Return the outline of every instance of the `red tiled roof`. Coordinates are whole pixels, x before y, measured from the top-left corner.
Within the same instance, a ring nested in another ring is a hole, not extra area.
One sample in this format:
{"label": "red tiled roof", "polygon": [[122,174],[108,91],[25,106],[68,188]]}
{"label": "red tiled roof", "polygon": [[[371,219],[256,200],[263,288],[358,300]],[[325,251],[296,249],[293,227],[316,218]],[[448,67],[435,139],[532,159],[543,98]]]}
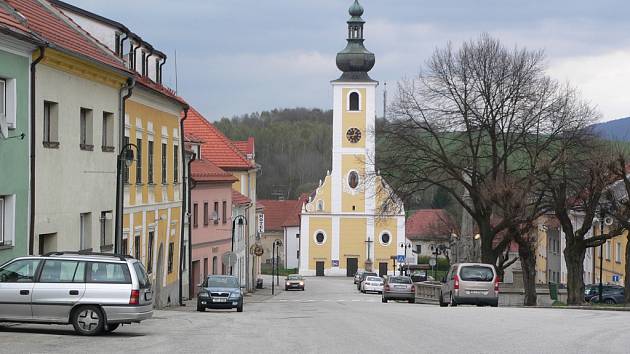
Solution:
{"label": "red tiled roof", "polygon": [[56,47],[64,49],[79,55],[87,57],[104,64],[125,72],[129,73],[121,59],[116,57],[112,52],[97,44],[97,40],[93,38],[86,32],[74,27],[71,23],[73,23],[66,15],[49,5],[50,8],[36,0],[5,0],[9,5],[19,12],[27,19],[27,27],[45,39],[52,47]]}
{"label": "red tiled roof", "polygon": [[257,203],[264,206],[265,225],[265,231],[281,231],[287,219],[296,209],[299,202],[298,200],[258,200]]}
{"label": "red tiled roof", "polygon": [[205,142],[200,138],[194,135],[187,132],[183,135],[185,136],[185,140],[186,142],[197,143],[201,143]]}
{"label": "red tiled roof", "polygon": [[406,219],[406,237],[411,240],[421,240],[444,239],[448,239],[453,229],[453,223],[447,212],[442,209],[425,209],[415,211]]}
{"label": "red tiled roof", "polygon": [[225,182],[232,183],[238,180],[230,173],[226,172],[210,162],[202,159],[203,160],[195,160],[191,162],[191,176],[195,181],[200,182]]}
{"label": "red tiled roof", "polygon": [[188,117],[184,122],[184,130],[204,140],[204,142],[201,146],[201,157],[211,161],[221,168],[231,170],[246,170],[254,167],[251,161],[247,160],[245,155],[224,135],[211,123],[206,120],[198,111],[191,107],[188,113]]}
{"label": "red tiled roof", "polygon": [[238,148],[240,152],[247,156],[248,154],[253,155],[255,150],[254,149],[254,138],[249,136],[248,140],[244,141],[232,141],[234,145]]}
{"label": "red tiled roof", "polygon": [[232,201],[234,205],[240,205],[238,206],[249,204],[252,202],[251,199],[238,192],[234,190],[232,190]]}
{"label": "red tiled roof", "polygon": [[186,101],[182,98],[177,95],[174,90],[153,81],[147,77],[139,75],[140,74],[135,73],[135,78],[137,83],[147,88],[155,91],[174,100],[183,105],[188,105]]}
{"label": "red tiled roof", "polygon": [[283,227],[300,226],[300,218],[302,207],[308,200],[308,194],[304,193],[298,199],[293,210],[291,210],[282,225]]}
{"label": "red tiled roof", "polygon": [[26,20],[19,19],[17,14],[12,13],[8,11],[2,7],[0,7],[0,27],[8,28],[13,31],[17,31],[25,34],[31,34],[30,30],[27,26]]}

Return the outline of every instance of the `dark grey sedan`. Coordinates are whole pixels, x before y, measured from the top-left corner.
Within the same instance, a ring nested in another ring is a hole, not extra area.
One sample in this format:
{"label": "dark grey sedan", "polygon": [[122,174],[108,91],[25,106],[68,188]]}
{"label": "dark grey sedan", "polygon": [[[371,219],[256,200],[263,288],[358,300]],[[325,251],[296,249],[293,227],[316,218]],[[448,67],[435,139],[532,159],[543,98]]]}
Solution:
{"label": "dark grey sedan", "polygon": [[234,276],[220,275],[210,275],[200,286],[200,290],[197,299],[197,311],[203,312],[206,308],[219,309],[229,309],[236,308],[238,312],[243,312],[243,296],[241,287],[238,278]]}

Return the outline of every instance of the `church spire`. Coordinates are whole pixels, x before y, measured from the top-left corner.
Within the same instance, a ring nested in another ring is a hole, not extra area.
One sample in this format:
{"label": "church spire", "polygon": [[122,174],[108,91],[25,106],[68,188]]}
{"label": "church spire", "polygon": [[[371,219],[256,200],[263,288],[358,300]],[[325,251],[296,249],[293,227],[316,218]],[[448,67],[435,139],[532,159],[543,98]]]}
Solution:
{"label": "church spire", "polygon": [[369,77],[368,73],[373,67],[375,63],[375,56],[364,47],[364,34],[363,30],[365,21],[361,17],[364,12],[363,7],[359,4],[358,0],[355,0],[349,9],[349,13],[351,17],[348,21],[348,35],[346,48],[337,54],[336,61],[337,66],[343,73],[338,81],[374,81]]}

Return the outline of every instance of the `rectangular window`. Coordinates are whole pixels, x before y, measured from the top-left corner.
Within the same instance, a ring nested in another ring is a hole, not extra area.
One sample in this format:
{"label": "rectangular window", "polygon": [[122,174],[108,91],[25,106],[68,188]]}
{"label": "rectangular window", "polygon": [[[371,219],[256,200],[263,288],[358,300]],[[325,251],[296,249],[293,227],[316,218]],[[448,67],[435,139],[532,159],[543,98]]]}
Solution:
{"label": "rectangular window", "polygon": [[178,163],[179,159],[178,158],[178,147],[176,144],[174,147],[173,172],[174,170],[173,179],[174,183],[178,183],[178,170],[179,172]]}
{"label": "rectangular window", "polygon": [[88,263],[86,282],[91,283],[103,283],[126,284],[131,284],[131,277],[126,263],[115,263],[95,262],[93,263]]}
{"label": "rectangular window", "polygon": [[137,147],[136,166],[136,184],[142,184],[142,139],[138,138],[136,142]]}
{"label": "rectangular window", "polygon": [[209,211],[209,207],[208,202],[204,202],[204,208],[203,212],[204,224],[206,227],[209,223],[209,214],[208,216]]}
{"label": "rectangular window", "polygon": [[161,169],[161,178],[162,184],[167,184],[167,145],[166,143],[162,143],[161,154],[161,162],[162,160]]}
{"label": "rectangular window", "polygon": [[154,240],[154,231],[150,231],[149,234],[148,238],[147,261],[147,269],[148,273],[152,273],[153,260]]}
{"label": "rectangular window", "polygon": [[80,213],[80,250],[91,250],[91,213]]}
{"label": "rectangular window", "polygon": [[148,141],[148,182],[149,184],[153,184],[153,169],[154,165],[153,161],[154,157],[154,142],[152,141]]}
{"label": "rectangular window", "polygon": [[606,257],[605,259],[609,261],[611,258],[611,242],[612,241],[608,240],[606,242],[606,251],[605,253]]}
{"label": "rectangular window", "polygon": [[121,37],[120,33],[115,33],[115,54],[120,57],[121,55],[122,50],[121,49]]}
{"label": "rectangular window", "polygon": [[[129,165],[126,163],[122,163],[122,173],[123,183],[128,184],[129,184]],[[123,139],[123,146],[127,146],[129,144],[129,140],[130,141],[128,136],[124,136]]]}
{"label": "rectangular window", "polygon": [[0,197],[0,245],[4,245],[5,239],[5,199],[4,197]]}
{"label": "rectangular window", "polygon": [[0,118],[4,118],[6,115],[7,96],[6,93],[6,80],[2,79],[0,79]]}
{"label": "rectangular window", "polygon": [[193,227],[196,228],[198,227],[198,204],[196,203],[194,203],[193,208]]}
{"label": "rectangular window", "polygon": [[44,101],[44,108],[43,112],[44,118],[43,126],[44,130],[43,135],[43,143],[44,147],[51,148],[56,148],[59,146],[58,137],[58,104],[54,102]]}
{"label": "rectangular window", "polygon": [[174,248],[174,243],[172,242],[169,243],[168,260],[168,273],[172,273],[173,269]]}
{"label": "rectangular window", "polygon": [[85,263],[83,262],[67,260],[49,260],[51,259],[45,261],[39,280],[39,282],[46,283],[78,283],[84,281],[85,267]]}
{"label": "rectangular window", "polygon": [[93,151],[93,137],[92,120],[92,116],[93,110],[85,108],[80,108],[80,147],[82,150]]}
{"label": "rectangular window", "polygon": [[115,150],[114,145],[114,117],[113,113],[103,112],[102,129],[102,152],[112,152]]}
{"label": "rectangular window", "polygon": [[162,83],[162,81],[160,69],[160,64],[159,60],[156,60],[155,63],[155,81],[160,84]]}
{"label": "rectangular window", "polygon": [[219,204],[218,202],[214,202],[214,207],[213,220],[215,225],[219,223]]}
{"label": "rectangular window", "polygon": [[101,211],[100,222],[101,244],[101,252],[106,252],[112,250],[113,243],[112,236],[112,211]]}
{"label": "rectangular window", "polygon": [[147,63],[146,52],[142,51],[141,60],[142,60],[141,67],[141,72],[142,76],[146,76],[147,74]]}
{"label": "rectangular window", "polygon": [[126,255],[129,254],[128,241],[128,239],[123,239],[122,242],[122,254]]}
{"label": "rectangular window", "polygon": [[617,263],[621,263],[621,252],[622,254],[621,247],[621,242],[616,242],[615,256],[615,260]]}
{"label": "rectangular window", "polygon": [[134,257],[139,260],[141,256],[141,251],[140,253],[141,247],[141,239],[140,235],[136,235],[134,238]]}
{"label": "rectangular window", "polygon": [[227,203],[228,202],[224,201],[222,203],[222,223],[225,224],[227,223],[228,216],[227,213]]}

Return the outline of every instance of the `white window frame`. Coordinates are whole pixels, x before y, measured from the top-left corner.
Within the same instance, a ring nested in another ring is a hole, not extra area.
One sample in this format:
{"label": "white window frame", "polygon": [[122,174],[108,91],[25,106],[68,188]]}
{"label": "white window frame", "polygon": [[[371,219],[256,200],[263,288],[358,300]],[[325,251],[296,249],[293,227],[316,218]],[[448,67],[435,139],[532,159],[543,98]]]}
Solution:
{"label": "white window frame", "polygon": [[[313,240],[316,245],[321,246],[326,244],[327,239],[327,235],[325,231],[320,229],[321,230],[316,230],[313,234]],[[324,237],[324,239],[321,243],[317,241],[317,234],[320,234],[318,233],[322,233]]]}
{"label": "white window frame", "polygon": [[615,259],[616,263],[621,263],[621,255],[622,251],[621,242],[617,241],[616,243],[615,254]]}
{"label": "white window frame", "polygon": [[606,243],[606,256],[605,260],[610,261],[611,259],[611,244],[610,240],[607,240]]}
{"label": "white window frame", "polygon": [[6,117],[7,109],[7,80],[2,78],[0,78],[0,118],[5,117]]}
{"label": "white window frame", "polygon": [[15,228],[15,211],[16,195],[0,195],[0,246],[13,246],[14,242]]}
{"label": "white window frame", "polygon": [[0,197],[0,245],[3,245],[5,240],[5,207],[6,203],[5,202],[5,197],[1,196],[3,197]]}
{"label": "white window frame", "polygon": [[[0,78],[1,86],[0,95],[3,102],[2,109],[0,112],[0,127],[4,130],[12,130],[17,128],[17,124],[16,107],[17,103],[16,90],[16,80],[9,78]],[[8,133],[7,131],[3,133]]]}
{"label": "white window frame", "polygon": [[[383,246],[390,246],[392,243],[393,238],[392,233],[388,230],[383,230],[379,235],[378,239],[379,243]],[[384,234],[388,234],[389,236],[389,242],[385,243],[382,241],[382,237]]]}
{"label": "white window frame", "polygon": [[[346,101],[346,111],[349,112],[361,112],[362,110],[362,97],[361,92],[357,89],[352,89],[354,90],[350,90],[347,94]],[[358,110],[350,110],[350,95],[353,93],[357,93],[359,98],[358,106]]]}

